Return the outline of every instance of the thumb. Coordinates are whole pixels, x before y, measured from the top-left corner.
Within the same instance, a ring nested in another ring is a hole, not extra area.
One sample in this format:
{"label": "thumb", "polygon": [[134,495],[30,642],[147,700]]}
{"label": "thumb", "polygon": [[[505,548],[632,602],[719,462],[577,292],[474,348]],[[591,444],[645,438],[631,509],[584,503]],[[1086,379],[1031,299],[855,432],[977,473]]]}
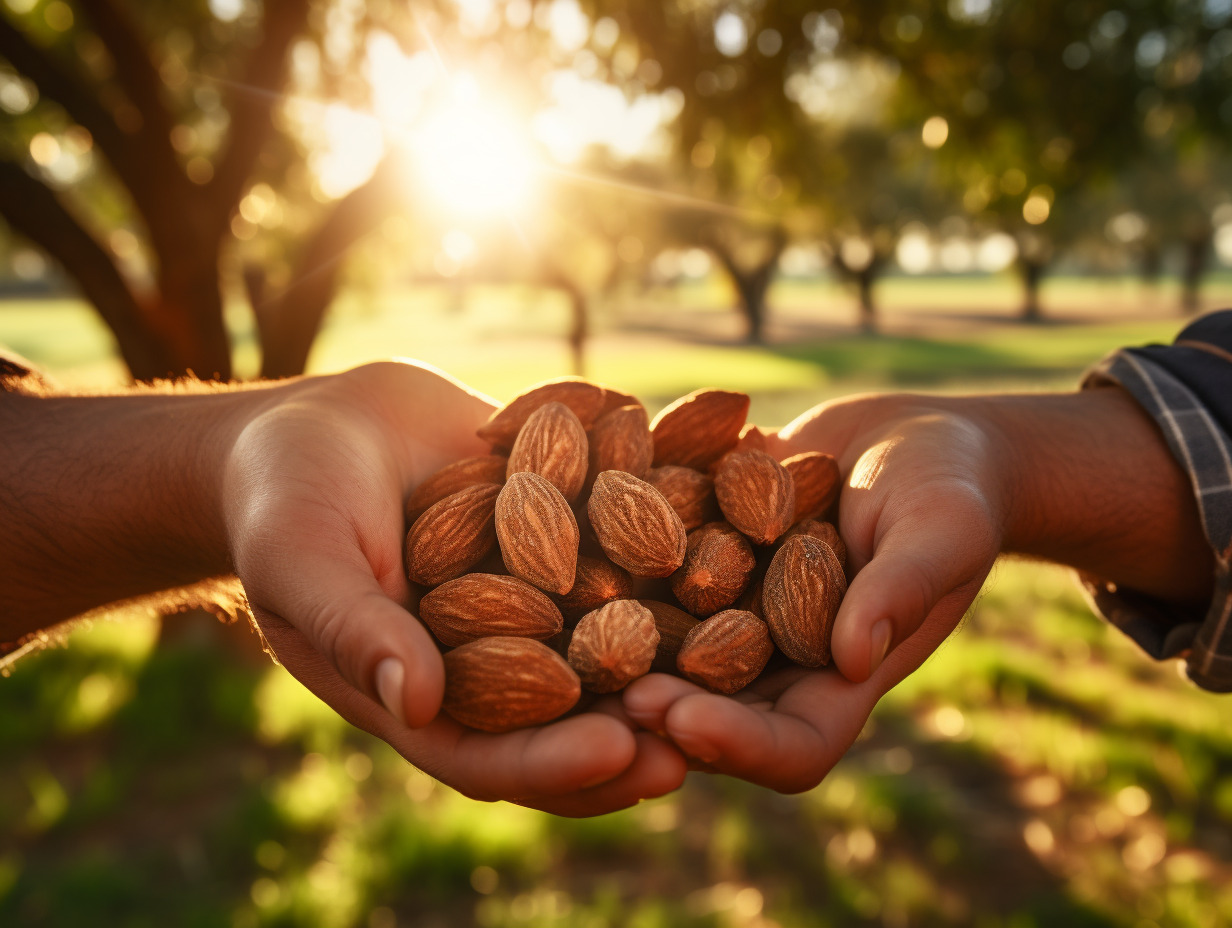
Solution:
{"label": "thumb", "polygon": [[947,632],[953,629],[976,596],[999,551],[999,536],[986,503],[968,490],[944,497],[896,517],[887,512],[881,518],[891,520],[878,539],[871,558],[855,575],[836,617],[831,643],[834,664],[847,679],[859,683],[869,678],[892,650],[907,639],[932,615],[949,622]]}

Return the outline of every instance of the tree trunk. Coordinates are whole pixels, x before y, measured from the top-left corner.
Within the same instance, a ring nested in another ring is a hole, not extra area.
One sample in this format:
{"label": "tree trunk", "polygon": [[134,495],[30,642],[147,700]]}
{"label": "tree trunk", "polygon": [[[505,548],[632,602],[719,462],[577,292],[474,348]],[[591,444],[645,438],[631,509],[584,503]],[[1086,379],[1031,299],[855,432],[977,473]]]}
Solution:
{"label": "tree trunk", "polygon": [[544,259],[541,265],[540,276],[545,286],[562,291],[569,302],[570,316],[570,325],[567,337],[571,358],[572,373],[580,377],[585,376],[585,355],[586,345],[589,334],[589,301],[582,287],[569,277],[567,273],[548,259]]}
{"label": "tree trunk", "polygon": [[1024,321],[1035,323],[1041,322],[1043,318],[1039,298],[1040,283],[1044,274],[1045,267],[1042,262],[1029,260],[1019,260],[1018,265],[1019,274],[1023,285],[1023,294],[1024,300],[1020,314],[1020,318]]}
{"label": "tree trunk", "polygon": [[1188,237],[1184,244],[1184,261],[1182,273],[1181,311],[1187,315],[1197,314],[1201,306],[1200,290],[1208,265],[1211,237],[1208,231]]}
{"label": "tree trunk", "polygon": [[768,291],[774,280],[780,258],[787,242],[786,235],[782,229],[776,229],[773,235],[770,253],[762,262],[750,270],[742,268],[731,251],[720,242],[710,242],[709,247],[731,280],[738,296],[738,308],[746,323],[745,343],[752,345],[763,344]]}
{"label": "tree trunk", "polygon": [[873,287],[878,275],[878,262],[874,261],[856,274],[856,278],[858,293],[861,331],[866,334],[876,334],[877,330],[876,308],[873,295]]}

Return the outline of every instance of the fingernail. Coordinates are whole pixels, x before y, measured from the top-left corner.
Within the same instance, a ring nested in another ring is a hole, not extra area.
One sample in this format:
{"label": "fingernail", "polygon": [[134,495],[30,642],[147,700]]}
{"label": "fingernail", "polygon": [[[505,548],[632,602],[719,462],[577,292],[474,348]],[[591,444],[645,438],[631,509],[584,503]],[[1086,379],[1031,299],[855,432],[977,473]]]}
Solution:
{"label": "fingernail", "polygon": [[403,664],[396,658],[390,657],[382,660],[377,666],[375,673],[376,689],[385,708],[399,721],[405,724],[406,720],[404,706],[403,687],[405,676]]}
{"label": "fingernail", "polygon": [[888,651],[892,636],[892,627],[889,619],[880,619],[874,625],[870,634],[870,667],[869,672],[870,676],[875,673],[883,661]]}

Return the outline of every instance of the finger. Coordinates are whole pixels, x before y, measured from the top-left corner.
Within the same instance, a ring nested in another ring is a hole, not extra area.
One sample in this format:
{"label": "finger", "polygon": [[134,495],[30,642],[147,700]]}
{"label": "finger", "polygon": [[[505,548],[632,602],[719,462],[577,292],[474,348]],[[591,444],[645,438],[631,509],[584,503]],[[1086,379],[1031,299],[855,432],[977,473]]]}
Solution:
{"label": "finger", "polygon": [[656,798],[668,794],[681,786],[689,769],[686,759],[677,748],[664,739],[648,732],[639,732],[635,735],[636,755],[632,764],[617,777],[598,786],[555,798],[528,800],[522,804],[557,815],[573,817],[600,815],[626,808],[646,799]]}
{"label": "finger", "polygon": [[831,641],[833,663],[850,682],[866,681],[893,649],[915,632],[944,597],[961,591],[958,601],[969,593],[954,617],[955,624],[974,597],[992,564],[999,546],[986,506],[973,494],[954,492],[939,496],[945,503],[921,508],[896,516],[887,512],[882,518],[890,520],[868,563],[858,568],[836,616]]}
{"label": "finger", "polygon": [[662,735],[667,733],[666,716],[668,711],[674,703],[687,696],[705,693],[704,689],[686,680],[666,674],[652,673],[633,681],[622,693],[622,701],[625,712],[632,721],[645,730]]}

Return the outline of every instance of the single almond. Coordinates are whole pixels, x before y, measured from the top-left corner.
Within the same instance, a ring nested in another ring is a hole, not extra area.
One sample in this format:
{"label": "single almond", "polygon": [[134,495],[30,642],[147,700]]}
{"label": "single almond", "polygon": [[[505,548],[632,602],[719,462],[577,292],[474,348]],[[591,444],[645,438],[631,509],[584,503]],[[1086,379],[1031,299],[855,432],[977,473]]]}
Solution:
{"label": "single almond", "polygon": [[770,544],[790,527],[795,505],[795,491],[791,477],[785,468],[765,452],[753,450],[728,455],[722,462],[715,475],[715,491],[719,506],[727,521],[757,544]]}
{"label": "single almond", "polygon": [[806,667],[817,667],[829,663],[832,626],[847,587],[843,569],[832,549],[826,544],[807,534],[797,534],[786,540],[774,556],[765,576],[762,600],[764,615],[775,643],[788,658]]}
{"label": "single almond", "polygon": [[604,471],[597,476],[587,507],[589,519],[601,546],[611,560],[635,576],[644,577],[667,577],[683,563],[686,546],[686,532],[680,519],[665,498],[651,485],[629,474],[618,471]]}
{"label": "single almond", "polygon": [[407,522],[412,523],[431,505],[469,486],[482,483],[503,484],[506,473],[506,460],[503,456],[490,454],[471,457],[450,463],[427,478],[415,488],[406,501],[405,510]]}
{"label": "single almond", "polygon": [[837,499],[841,486],[839,469],[835,456],[820,452],[804,452],[784,459],[781,463],[792,477],[796,495],[796,502],[792,520],[793,524],[804,519],[816,519],[825,513]]}
{"label": "single almond", "polygon": [[537,384],[494,412],[486,423],[477,430],[477,435],[497,448],[510,449],[526,421],[534,411],[551,402],[560,402],[572,410],[584,427],[589,427],[606,407],[607,392],[603,386],[578,378],[562,378]]}
{"label": "single almond", "polygon": [[703,470],[737,444],[749,407],[749,398],[745,393],[703,388],[680,398],[661,411],[652,422],[651,428],[654,440],[654,465],[675,464]]}
{"label": "single almond", "polygon": [[462,574],[479,562],[492,548],[496,539],[494,514],[501,486],[489,483],[470,486],[432,505],[416,520],[407,534],[404,552],[407,577],[414,582],[429,586],[441,584]]}
{"label": "single almond", "polygon": [[651,612],[659,635],[659,642],[651,669],[658,672],[676,673],[676,657],[688,633],[699,624],[699,620],[680,609],[667,603],[649,599],[638,599],[639,603]]}
{"label": "single almond", "polygon": [[769,661],[774,649],[766,624],[749,612],[734,609],[721,612],[700,623],[688,633],[677,656],[677,668],[685,677],[713,691],[730,695],[744,688],[758,676]]}
{"label": "single almond", "polygon": [[556,597],[556,601],[565,617],[575,621],[581,617],[613,600],[630,598],[632,590],[632,578],[627,571],[605,559],[579,555],[577,560],[576,575],[573,585],[568,593]]}
{"label": "single almond", "polygon": [[713,474],[724,458],[731,454],[751,450],[766,451],[767,442],[765,435],[755,423],[746,423],[741,429],[738,440],[734,447],[709,466],[708,472]]}
{"label": "single almond", "polygon": [[764,575],[758,575],[748,586],[737,602],[735,608],[749,612],[764,621],[764,614],[762,603],[764,580]]}
{"label": "single almond", "polygon": [[828,545],[834,553],[844,571],[847,564],[847,548],[833,523],[819,521],[812,519],[804,519],[792,527],[784,537],[784,541],[788,538],[798,534],[805,534],[815,538]]}
{"label": "single almond", "polygon": [[650,611],[635,601],[626,599],[613,601],[585,615],[573,631],[568,650],[568,661],[587,690],[597,693],[615,692],[649,671],[659,642],[659,635]]}
{"label": "single almond", "polygon": [[546,478],[529,471],[511,474],[495,501],[495,528],[503,560],[510,573],[547,592],[561,594],[568,593],[574,582],[579,543],[579,531],[573,513],[564,497]]}
{"label": "single almond", "polygon": [[570,502],[575,501],[582,488],[587,475],[588,439],[579,419],[567,406],[557,401],[542,406],[530,415],[516,438],[508,460],[506,476],[521,472],[532,472],[544,477]]}
{"label": "single almond", "polygon": [[605,392],[605,399],[604,406],[599,415],[602,415],[625,406],[638,406],[642,405],[640,401],[632,395],[615,389],[607,385],[603,385]]}
{"label": "single almond", "polygon": [[732,526],[724,522],[713,522],[702,526],[689,534],[684,562],[671,578],[673,594],[689,612],[698,617],[705,617],[726,608],[736,601],[745,590],[756,567],[756,560],[748,540]]}
{"label": "single almond", "polygon": [[559,633],[563,627],[563,620],[559,609],[544,593],[516,577],[477,573],[470,573],[444,583],[422,597],[417,614],[442,644],[453,647],[484,637],[509,636],[546,640]]}
{"label": "single almond", "polygon": [[629,405],[612,410],[598,418],[589,432],[589,465],[587,480],[591,485],[598,473],[607,470],[617,470],[627,472],[638,478],[644,478],[651,465],[654,449],[649,427],[649,422],[645,409],[639,405]]}
{"label": "single almond", "polygon": [[714,493],[714,484],[711,476],[691,468],[675,465],[665,465],[650,469],[645,479],[662,494],[679,516],[687,531],[692,531],[707,522],[715,520],[720,515]]}
{"label": "single almond", "polygon": [[580,680],[564,659],[545,644],[531,639],[516,637],[487,637],[465,644],[444,654],[445,678],[443,709],[461,724],[488,732],[502,732],[545,723],[562,715],[576,704],[580,695]]}

